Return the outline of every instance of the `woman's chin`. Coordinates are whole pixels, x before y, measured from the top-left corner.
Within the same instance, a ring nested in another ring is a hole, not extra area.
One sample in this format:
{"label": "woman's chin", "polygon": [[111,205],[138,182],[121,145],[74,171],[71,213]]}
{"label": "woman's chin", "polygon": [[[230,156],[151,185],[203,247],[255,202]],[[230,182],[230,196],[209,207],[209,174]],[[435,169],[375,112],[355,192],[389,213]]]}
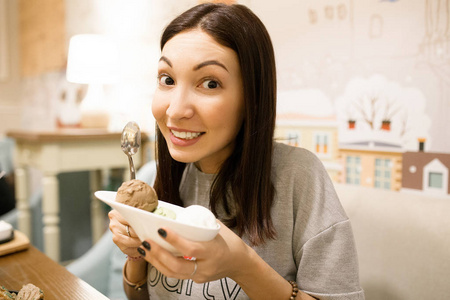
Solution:
{"label": "woman's chin", "polygon": [[186,153],[186,151],[182,151],[171,149],[169,149],[170,154],[172,158],[176,161],[183,163],[189,163],[196,162],[197,160],[197,158],[193,155],[190,153]]}

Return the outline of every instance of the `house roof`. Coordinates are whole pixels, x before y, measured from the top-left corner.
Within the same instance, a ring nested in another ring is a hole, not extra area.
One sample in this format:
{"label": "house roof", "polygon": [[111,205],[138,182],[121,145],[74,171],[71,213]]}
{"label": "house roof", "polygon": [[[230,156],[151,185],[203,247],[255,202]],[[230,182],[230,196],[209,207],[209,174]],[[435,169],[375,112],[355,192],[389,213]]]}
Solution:
{"label": "house roof", "polygon": [[399,141],[399,137],[393,132],[377,130],[375,131],[359,131],[357,130],[353,132],[348,132],[345,134],[341,134],[340,139],[339,145],[341,149],[346,149],[368,151],[373,151],[373,150],[385,152],[404,152],[402,145]]}
{"label": "house roof", "polygon": [[396,144],[392,144],[380,141],[368,140],[364,140],[366,141],[362,141],[351,143],[341,143],[339,144],[339,148],[343,150],[347,149],[348,150],[371,151],[387,152],[391,152],[402,153],[403,149],[400,145]]}

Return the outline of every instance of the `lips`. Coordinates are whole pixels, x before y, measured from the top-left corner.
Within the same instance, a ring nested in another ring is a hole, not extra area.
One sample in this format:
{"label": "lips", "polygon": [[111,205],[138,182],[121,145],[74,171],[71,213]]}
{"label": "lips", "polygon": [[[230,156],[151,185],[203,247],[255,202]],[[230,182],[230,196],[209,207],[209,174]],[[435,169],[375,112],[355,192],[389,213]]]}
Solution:
{"label": "lips", "polygon": [[203,132],[196,132],[177,129],[177,130],[173,129],[170,129],[170,139],[173,145],[178,146],[190,146],[198,142],[203,134],[205,133]]}

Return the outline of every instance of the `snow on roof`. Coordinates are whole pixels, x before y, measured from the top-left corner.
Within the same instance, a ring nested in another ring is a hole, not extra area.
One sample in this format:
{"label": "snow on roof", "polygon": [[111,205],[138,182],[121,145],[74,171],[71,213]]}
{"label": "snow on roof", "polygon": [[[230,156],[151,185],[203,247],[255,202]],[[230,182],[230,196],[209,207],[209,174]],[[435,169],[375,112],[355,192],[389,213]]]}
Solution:
{"label": "snow on roof", "polygon": [[337,128],[338,124],[336,117],[334,115],[326,116],[314,116],[301,114],[289,113],[283,114],[277,114],[276,124],[279,126],[291,126],[314,127],[333,127]]}
{"label": "snow on roof", "polygon": [[337,127],[338,124],[332,103],[328,97],[319,89],[300,89],[296,90],[290,90],[278,91],[277,102],[277,117],[276,124],[279,126],[292,126],[315,127]]}
{"label": "snow on roof", "polygon": [[315,116],[329,116],[335,114],[334,108],[332,102],[325,93],[318,89],[298,89],[296,90],[290,90],[278,91],[277,98],[277,114],[297,114]]}

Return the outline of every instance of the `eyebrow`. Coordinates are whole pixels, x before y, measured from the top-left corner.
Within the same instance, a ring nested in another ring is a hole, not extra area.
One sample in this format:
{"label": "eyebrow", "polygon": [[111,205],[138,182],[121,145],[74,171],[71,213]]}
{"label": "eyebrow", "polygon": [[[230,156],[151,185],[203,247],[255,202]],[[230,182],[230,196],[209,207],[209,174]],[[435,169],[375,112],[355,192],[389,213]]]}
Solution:
{"label": "eyebrow", "polygon": [[[196,71],[204,67],[211,65],[216,65],[222,68],[228,72],[229,72],[227,68],[221,63],[215,60],[208,60],[197,65],[192,69],[195,71]],[[162,56],[159,61],[163,61],[171,67],[173,67],[171,62],[167,57],[163,56]]]}
{"label": "eyebrow", "polygon": [[204,67],[211,65],[216,65],[224,69],[228,72],[229,72],[227,68],[221,63],[215,60],[208,60],[210,61],[206,61],[199,64],[193,68],[194,71],[198,70]]}
{"label": "eyebrow", "polygon": [[171,62],[167,57],[163,56],[162,56],[159,61],[163,61],[169,65],[171,67],[172,67],[172,63]]}

